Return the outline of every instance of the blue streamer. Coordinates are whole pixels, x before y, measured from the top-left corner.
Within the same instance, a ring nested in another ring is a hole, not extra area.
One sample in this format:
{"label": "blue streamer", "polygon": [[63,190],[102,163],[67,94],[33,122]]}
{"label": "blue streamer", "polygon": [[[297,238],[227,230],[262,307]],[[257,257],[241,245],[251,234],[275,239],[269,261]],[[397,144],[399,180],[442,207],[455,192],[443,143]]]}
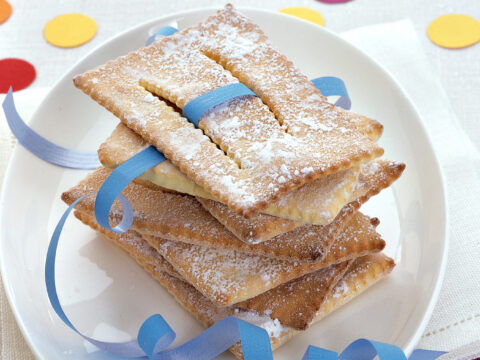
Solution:
{"label": "blue streamer", "polygon": [[182,115],[197,127],[201,117],[208,111],[216,106],[240,96],[256,96],[255,93],[242,83],[235,83],[233,84],[227,85],[208,92],[192,100],[186,104],[182,111]]}
{"label": "blue streamer", "polygon": [[12,87],[11,86],[2,104],[8,125],[20,144],[36,156],[52,164],[68,168],[83,169],[94,169],[100,165],[96,152],[86,152],[69,149],[55,144],[44,138],[37,133],[26,124],[19,115],[16,109],[13,97]]}
{"label": "blue streamer", "polygon": [[406,356],[400,348],[387,344],[370,340],[364,339],[358,339],[349,345],[339,356],[339,360],[373,360],[378,354],[379,360],[388,360],[392,359],[399,360],[407,360]]}
{"label": "blue streamer", "polygon": [[339,355],[335,352],[323,349],[309,345],[303,357],[302,356],[302,360],[337,360]]}
{"label": "blue streamer", "polygon": [[169,36],[179,31],[175,27],[169,26],[165,26],[156,31],[155,33],[148,38],[146,42],[146,46],[148,46],[152,44],[156,39],[157,36]]}
{"label": "blue streamer", "polygon": [[[142,173],[165,160],[165,156],[152,146],[150,146],[126,161],[115,169],[112,172],[99,189],[95,202],[95,216],[98,223],[106,229],[114,232],[120,234],[128,230],[133,222],[133,211],[131,205],[127,199],[119,195],[127,185]],[[110,210],[114,202],[117,198],[121,201],[123,209],[123,216],[121,222],[116,227],[111,228],[109,222],[109,216]]]}
{"label": "blue streamer", "polygon": [[330,96],[340,96],[340,97],[335,104],[336,106],[341,107],[347,110],[351,110],[351,101],[349,96],[345,85],[343,81],[339,78],[330,76],[316,78],[311,80],[315,87],[320,90],[323,95],[327,97]]}
{"label": "blue streamer", "polygon": [[414,350],[409,358],[409,360],[434,360],[436,359],[442,355],[446,354],[448,352],[440,351],[436,351],[420,349],[415,349],[417,350]]}
{"label": "blue streamer", "polygon": [[[373,360],[378,356],[378,360],[407,360],[406,356],[401,349],[394,345],[366,339],[358,339],[350,344],[341,354],[327,350],[315,347],[310,345],[301,360]],[[432,351],[419,349],[414,351],[408,360],[434,360],[446,353],[441,351]]]}

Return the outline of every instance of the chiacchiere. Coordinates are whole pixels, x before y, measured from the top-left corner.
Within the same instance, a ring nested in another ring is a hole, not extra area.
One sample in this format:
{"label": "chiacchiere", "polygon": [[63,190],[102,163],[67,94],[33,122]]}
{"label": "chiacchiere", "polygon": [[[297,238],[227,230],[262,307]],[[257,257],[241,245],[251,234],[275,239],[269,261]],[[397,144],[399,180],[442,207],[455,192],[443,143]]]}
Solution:
{"label": "chiacchiere", "polygon": [[[397,180],[405,168],[404,164],[377,158],[384,153],[377,143],[384,128],[377,121],[336,107],[328,102],[306,77],[271,44],[257,25],[228,5],[201,23],[75,77],[74,84],[122,120],[98,151],[102,165],[61,196],[70,205],[85,194],[97,191],[116,167],[152,144],[169,159],[142,174],[124,189],[123,194],[131,203],[134,215],[132,229],[121,235],[112,233],[98,225],[95,219],[93,197],[86,197],[75,206],[76,217],[123,248],[169,291],[181,305],[207,326],[227,316],[236,316],[264,328],[269,334],[273,349],[344,304],[387,275],[394,267],[394,261],[382,253],[386,243],[376,231],[379,220],[358,212],[362,204]],[[182,116],[182,109],[197,97],[223,86],[239,82],[245,84],[257,95],[235,98],[206,112],[196,128]],[[119,202],[115,202],[109,215],[112,223],[120,222],[123,212]],[[243,356],[238,343],[230,349],[238,358]]]}

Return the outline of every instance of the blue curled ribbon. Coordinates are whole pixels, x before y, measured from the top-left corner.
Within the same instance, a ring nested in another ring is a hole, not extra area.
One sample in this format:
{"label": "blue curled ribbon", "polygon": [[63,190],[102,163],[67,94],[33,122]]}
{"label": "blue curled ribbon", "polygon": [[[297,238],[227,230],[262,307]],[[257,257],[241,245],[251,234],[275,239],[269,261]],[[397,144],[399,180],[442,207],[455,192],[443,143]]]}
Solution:
{"label": "blue curled ribbon", "polygon": [[186,118],[197,127],[201,117],[208,111],[214,107],[238,97],[247,96],[258,96],[245,85],[241,83],[234,83],[212,90],[192,100],[185,105],[182,111],[182,116]]}
{"label": "blue curled ribbon", "polygon": [[50,163],[64,167],[78,169],[94,169],[100,165],[96,152],[86,152],[69,149],[55,144],[44,138],[28,126],[19,115],[16,109],[13,97],[13,91],[11,86],[2,104],[8,125],[20,144],[25,148],[38,157]]}
{"label": "blue curled ribbon", "polygon": [[[142,173],[165,160],[165,156],[154,147],[150,146],[137,154],[126,161],[115,169],[104,182],[98,191],[95,203],[95,214],[97,222],[106,229],[119,234],[126,232],[130,227],[133,221],[133,211],[130,203],[124,196],[122,201],[121,193],[126,187],[131,182]],[[121,222],[115,227],[111,228],[109,222],[109,216],[110,210],[116,198],[120,199],[123,209],[123,214]]]}
{"label": "blue curled ribbon", "polygon": [[145,45],[148,46],[152,44],[156,39],[157,36],[169,36],[179,31],[175,27],[169,26],[164,26],[158,30],[152,35],[148,38]]}
{"label": "blue curled ribbon", "polygon": [[349,96],[345,85],[342,79],[336,77],[330,76],[316,78],[311,80],[315,87],[321,91],[322,95],[327,96],[340,96],[334,105],[348,110],[352,109],[351,108],[351,101]]}
{"label": "blue curled ribbon", "polygon": [[[268,359],[272,357],[268,334],[263,329],[236,318],[230,317],[223,319],[190,341],[172,350],[165,351],[177,336],[160,314],[151,315],[141,326],[136,340],[117,343],[99,341],[84,335],[75,328],[64,312],[57,294],[55,278],[55,266],[56,254],[61,233],[68,217],[76,205],[87,196],[92,196],[92,192],[81,197],[71,204],[62,216],[53,233],[48,247],[45,268],[45,281],[49,300],[54,310],[62,321],[85,340],[96,346],[101,350],[112,354],[124,357],[147,357],[151,359],[208,359],[213,358],[241,340],[246,359]],[[129,201],[122,195],[118,196],[123,204]]]}

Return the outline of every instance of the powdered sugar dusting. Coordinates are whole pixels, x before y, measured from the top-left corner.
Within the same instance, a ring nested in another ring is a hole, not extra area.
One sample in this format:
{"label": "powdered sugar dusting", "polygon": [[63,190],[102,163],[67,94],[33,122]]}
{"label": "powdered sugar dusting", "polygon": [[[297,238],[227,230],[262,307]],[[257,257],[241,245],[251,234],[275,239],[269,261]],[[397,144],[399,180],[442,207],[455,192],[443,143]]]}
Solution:
{"label": "powdered sugar dusting", "polygon": [[[197,26],[155,42],[150,46],[119,58],[76,79],[77,85],[84,87],[81,80],[89,78],[89,85],[86,90],[123,120],[128,126],[162,151],[177,166],[198,184],[231,206],[246,213],[255,211],[292,188],[337,170],[351,161],[360,162],[379,148],[351,123],[346,112],[336,110],[290,62],[274,48],[256,25],[228,5],[224,9]],[[218,87],[238,82],[238,78],[255,91],[265,103],[253,96],[237,99],[206,115],[199,125],[207,136],[200,134],[167,105],[148,94],[153,92],[182,108],[191,100]],[[222,149],[213,147],[209,138]],[[201,146],[191,146],[196,140]],[[92,78],[99,82],[92,85]]]}
{"label": "powdered sugar dusting", "polygon": [[270,337],[279,339],[288,331],[292,329],[287,326],[283,326],[278,319],[272,319],[268,316],[263,315],[263,316],[251,311],[239,311],[236,308],[235,317],[265,329]]}

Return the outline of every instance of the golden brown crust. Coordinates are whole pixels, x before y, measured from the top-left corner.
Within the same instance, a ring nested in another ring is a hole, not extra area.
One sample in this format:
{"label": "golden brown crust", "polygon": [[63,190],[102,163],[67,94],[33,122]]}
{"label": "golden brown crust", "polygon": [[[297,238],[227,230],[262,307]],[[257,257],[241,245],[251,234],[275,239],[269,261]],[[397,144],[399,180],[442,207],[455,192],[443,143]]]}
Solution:
{"label": "golden brown crust", "polygon": [[268,240],[280,234],[287,232],[303,225],[303,223],[264,214],[259,214],[248,219],[232,211],[225,205],[212,200],[195,197],[210,214],[214,216],[217,220],[236,236],[243,241],[255,244],[264,241]]}
{"label": "golden brown crust", "polygon": [[[337,263],[366,252],[380,251],[384,245],[378,234],[365,216],[358,214],[352,220],[352,227],[348,228],[340,235],[339,240],[326,257],[325,261],[313,263],[301,263],[284,260],[267,258],[262,256],[241,253],[230,249],[216,249],[167,240],[145,234],[142,235],[175,269],[184,278],[215,303],[223,305],[230,305],[253,297],[286,282],[325,267],[333,263]],[[81,190],[74,196],[72,191],[63,194],[63,199],[70,202],[87,192],[92,191],[82,181],[77,187]],[[87,208],[80,205],[79,209],[88,215],[93,216],[93,207]],[[97,171],[87,177],[87,181],[99,175]],[[140,198],[147,199],[141,193]],[[300,231],[302,227],[293,231]]]}
{"label": "golden brown crust", "polygon": [[[347,271],[343,278],[335,286],[325,299],[319,309],[311,323],[314,324],[353,299],[365,291],[370,287],[388,275],[392,270],[395,265],[394,261],[390,258],[383,254],[374,254],[376,255],[367,256],[357,259]],[[288,341],[300,331],[292,329],[283,333],[281,337],[271,339],[272,349],[276,349]],[[243,357],[240,344],[237,344],[230,349],[239,359],[243,359]]]}
{"label": "golden brown crust", "polygon": [[[359,188],[372,187],[382,188],[379,183],[381,178],[386,176],[385,171],[396,173],[398,177],[401,173],[401,164],[381,159],[361,166],[359,170],[352,169],[316,180],[292,191],[263,210],[264,214],[253,216],[248,220],[232,211],[226,211],[227,206],[222,206],[217,202],[205,201],[205,208],[211,207],[211,213],[241,240],[255,243],[266,240],[276,235],[275,229],[287,228],[293,226],[294,222],[313,223],[319,225],[325,225],[331,223],[345,204],[357,198]],[[167,160],[147,171],[134,181],[153,188],[158,185],[205,199],[215,200],[212,195],[190,180],[168,161]],[[102,162],[106,167],[114,168],[143,149],[146,145],[144,140],[121,123],[101,146],[99,153]],[[269,219],[268,215],[286,219],[284,224],[278,218],[273,227],[261,219]],[[365,168],[369,174],[367,180],[363,175],[362,180],[359,184],[358,179],[360,172],[366,173]],[[392,177],[389,182],[393,182],[396,178]],[[259,225],[254,224],[260,220]]]}
{"label": "golden brown crust", "polygon": [[236,304],[237,307],[248,310],[254,311],[262,315],[267,315],[274,319],[278,319],[281,324],[299,330],[305,330],[311,322],[326,297],[337,283],[344,275],[353,260],[351,260],[319,270],[288,282],[246,301]]}
{"label": "golden brown crust", "polygon": [[[247,217],[253,216],[291,190],[321,177],[347,169],[383,154],[383,150],[358,129],[350,117],[327,102],[318,91],[289,61],[270,45],[259,28],[229,6],[203,23],[158,41],[151,46],[126,55],[75,78],[74,84],[117,116],[129,127],[157,148],[189,177],[235,211]],[[201,120],[197,129],[159,98],[152,96],[150,91],[183,108],[191,100],[213,89],[238,82],[229,71],[259,94],[270,109],[257,97],[237,98],[206,114]],[[278,81],[257,81],[260,73],[273,72]],[[261,52],[263,61],[256,61]],[[237,131],[231,131],[231,126],[235,126]],[[278,120],[270,113],[271,108]]]}
{"label": "golden brown crust", "polygon": [[313,322],[319,321],[327,315],[351,300],[370,287],[370,286],[386,276],[392,271],[395,265],[395,261],[382,253],[357,258],[354,262],[351,268],[343,278],[342,280],[338,282],[331,293],[317,313]]}
{"label": "golden brown crust", "polygon": [[219,305],[228,306],[254,297],[293,279],[325,267],[325,263],[301,263],[284,260],[273,259],[260,256],[245,254],[231,250],[223,250],[215,249],[157,238],[144,234],[143,236],[182,276],[188,282],[213,302]]}
{"label": "golden brown crust", "polygon": [[[244,241],[255,242],[259,242],[267,240],[281,232],[283,228],[292,228],[299,227],[301,223],[264,214],[260,214],[254,217],[247,219],[235,213],[222,204],[211,200],[202,199],[197,197],[197,200],[222,224],[239,238]],[[337,224],[343,229],[342,221],[346,221],[348,218],[349,211],[356,210],[372,196],[391,185],[400,176],[406,166],[400,163],[392,162],[380,159],[362,166],[359,172],[359,178],[351,195],[349,200],[351,203],[343,208],[332,223],[327,226],[333,227]],[[306,193],[316,190],[312,188],[306,189]]]}
{"label": "golden brown crust", "polygon": [[[179,278],[174,277],[149,264],[148,260],[138,262],[174,297],[179,304],[189,312],[207,328],[216,322],[228,316],[236,316],[260,326],[269,321],[252,313],[234,307],[219,307],[211,302],[193,287]],[[357,264],[353,264],[341,280],[326,297],[311,323],[315,323],[357,296],[389,273],[394,265],[392,260],[382,255],[377,255],[360,260]],[[284,327],[281,331],[277,331],[277,334],[269,333],[272,349],[275,350],[300,332],[290,327]],[[240,344],[237,344],[230,349],[239,359],[243,359]],[[275,324],[271,320],[270,324]]]}
{"label": "golden brown crust", "polygon": [[336,108],[340,111],[343,111],[347,116],[351,116],[352,120],[360,130],[368,136],[373,141],[377,141],[381,136],[383,132],[383,125],[379,122],[366,116],[354,113],[350,111],[345,110],[341,108]]}

